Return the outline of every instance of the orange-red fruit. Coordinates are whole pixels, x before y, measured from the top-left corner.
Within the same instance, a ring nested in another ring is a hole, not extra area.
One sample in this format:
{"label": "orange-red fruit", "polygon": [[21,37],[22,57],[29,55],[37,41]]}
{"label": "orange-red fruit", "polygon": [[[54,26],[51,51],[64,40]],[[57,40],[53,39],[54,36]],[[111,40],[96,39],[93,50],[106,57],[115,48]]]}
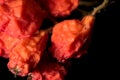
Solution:
{"label": "orange-red fruit", "polygon": [[3,0],[1,1],[0,2],[0,31],[4,32],[14,37],[19,37],[19,38],[31,36],[35,32],[39,29],[42,23],[44,17],[44,13],[41,9],[39,5],[33,0],[28,0],[30,1],[26,0]]}
{"label": "orange-red fruit", "polygon": [[52,16],[57,17],[64,17],[70,15],[72,11],[76,9],[78,7],[79,1],[80,0],[40,0],[42,1],[38,0],[36,1],[39,1],[40,5],[42,5],[44,9],[45,8]]}
{"label": "orange-red fruit", "polygon": [[35,68],[38,63],[39,62],[44,50],[45,50],[48,37],[48,35],[46,31],[39,31],[41,32],[37,32],[34,36],[27,38],[23,38],[25,39],[20,40],[20,42],[15,46],[10,54],[8,65],[7,65],[10,71],[14,74],[16,74],[15,68],[16,70],[17,68],[18,74],[16,75],[22,76],[26,76],[29,72],[31,69]]}
{"label": "orange-red fruit", "polygon": [[19,44],[20,39],[19,39],[15,37],[13,37],[9,35],[4,32],[0,32],[0,51],[1,49],[0,56],[1,56],[5,58],[9,58],[9,52],[10,54],[12,50],[17,44],[18,42]]}
{"label": "orange-red fruit", "polygon": [[[39,70],[36,70],[31,73],[31,75],[32,79],[30,80],[64,80],[65,74],[66,76],[66,71],[64,67],[59,64],[55,62],[48,62],[50,63],[45,64],[47,63],[43,63],[40,67],[39,65]],[[42,65],[43,65],[43,66],[42,67]]]}
{"label": "orange-red fruit", "polygon": [[[65,20],[55,25],[52,32],[51,43],[52,41],[52,47],[51,45],[50,51],[51,51],[53,56],[56,58],[57,58],[58,61],[63,62],[67,59],[72,58],[75,54],[76,56],[76,52],[78,55],[78,52],[82,47],[86,41],[89,36],[92,29],[92,26],[94,21],[94,17],[92,16],[85,16],[81,21],[79,20],[74,19],[72,20]],[[79,57],[80,56],[84,53],[79,53]],[[83,50],[82,52],[84,52]]]}

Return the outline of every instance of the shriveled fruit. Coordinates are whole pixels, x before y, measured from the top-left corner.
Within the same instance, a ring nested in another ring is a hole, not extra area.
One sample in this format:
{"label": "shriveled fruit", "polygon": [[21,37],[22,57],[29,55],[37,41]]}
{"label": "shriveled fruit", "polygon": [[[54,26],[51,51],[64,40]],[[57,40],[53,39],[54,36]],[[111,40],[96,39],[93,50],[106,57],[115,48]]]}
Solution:
{"label": "shriveled fruit", "polygon": [[5,3],[1,3],[0,8],[0,31],[4,32],[14,37],[19,37],[19,38],[31,36],[35,32],[39,29],[42,23],[44,16],[45,18],[44,13],[44,11],[42,11],[39,5],[33,0],[28,0],[30,1],[26,0],[6,0],[5,2],[3,1]]}
{"label": "shriveled fruit", "polygon": [[43,8],[47,10],[52,16],[57,17],[65,17],[71,14],[71,12],[77,8],[79,3],[79,0],[37,0]]}
{"label": "shriveled fruit", "polygon": [[[65,20],[59,23],[54,26],[51,39],[52,45],[50,49],[51,52],[53,56],[59,60],[60,62],[64,62],[66,59],[70,58],[77,53],[78,53],[78,52],[84,44],[88,38],[92,29],[92,27],[94,20],[94,16],[85,16],[81,21],[79,20],[74,19],[72,20]],[[84,53],[79,53],[82,54]]]}
{"label": "shriveled fruit", "polygon": [[[16,75],[25,76],[28,74],[31,69],[35,68],[38,63],[39,62],[41,57],[42,57],[43,51],[45,50],[47,42],[48,36],[46,31],[39,31],[41,32],[37,32],[33,37],[26,38],[21,40],[14,48],[10,54],[8,65],[9,70],[14,74]],[[17,75],[16,73],[17,70]]]}
{"label": "shriveled fruit", "polygon": [[13,37],[3,32],[0,32],[0,50],[1,48],[0,56],[4,57],[5,58],[9,58],[9,52],[10,54],[12,50],[17,44],[18,42],[19,44],[20,39]]}
{"label": "shriveled fruit", "polygon": [[31,78],[31,80],[64,80],[64,78],[67,73],[67,71],[64,66],[55,61],[52,61],[50,57],[51,56],[47,56],[49,55],[49,53],[45,55],[42,59],[40,63],[37,67],[38,68],[36,68],[32,71],[28,77],[29,78]]}

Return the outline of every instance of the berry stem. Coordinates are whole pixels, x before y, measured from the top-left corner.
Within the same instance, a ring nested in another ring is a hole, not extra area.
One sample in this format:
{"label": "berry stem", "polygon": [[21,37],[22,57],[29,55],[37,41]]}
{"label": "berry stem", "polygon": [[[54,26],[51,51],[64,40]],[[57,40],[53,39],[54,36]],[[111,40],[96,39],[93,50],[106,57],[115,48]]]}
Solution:
{"label": "berry stem", "polygon": [[88,15],[90,13],[86,11],[79,8],[75,9],[82,14],[82,16]]}
{"label": "berry stem", "polygon": [[104,0],[103,3],[95,8],[94,9],[92,13],[90,14],[94,16],[97,14],[95,13],[97,13],[106,6],[109,1],[110,0]]}
{"label": "berry stem", "polygon": [[31,73],[29,73],[27,79],[28,80],[32,80],[32,76]]}
{"label": "berry stem", "polygon": [[13,70],[15,74],[14,73],[14,78],[16,78],[19,72],[20,72],[16,66],[15,68],[11,69]]}
{"label": "berry stem", "polygon": [[99,3],[100,2],[96,1],[92,2],[94,1],[90,2],[82,0],[79,1],[79,6],[82,6],[89,7],[98,5]]}
{"label": "berry stem", "polygon": [[55,18],[51,17],[53,16],[48,15],[47,18],[53,22],[53,24],[57,24],[58,23]]}

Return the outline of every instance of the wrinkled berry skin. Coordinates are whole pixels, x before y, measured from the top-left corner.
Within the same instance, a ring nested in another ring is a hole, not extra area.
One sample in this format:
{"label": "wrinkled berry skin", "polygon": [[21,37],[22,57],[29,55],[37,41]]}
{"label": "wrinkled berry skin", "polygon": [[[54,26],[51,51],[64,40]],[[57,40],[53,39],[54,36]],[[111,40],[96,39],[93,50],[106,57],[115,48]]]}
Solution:
{"label": "wrinkled berry skin", "polygon": [[0,31],[4,32],[10,35],[11,36],[15,37],[20,38],[28,37],[34,34],[40,27],[45,16],[44,15],[44,11],[42,11],[39,5],[33,0],[28,0],[30,1],[26,0],[2,0],[2,1],[0,0]]}
{"label": "wrinkled berry skin", "polygon": [[79,3],[79,0],[37,0],[38,4],[39,2],[41,6],[48,11],[48,14],[49,12],[52,16],[57,17],[65,17],[71,14],[71,12],[77,8]]}
{"label": "wrinkled berry skin", "polygon": [[53,29],[51,38],[52,46],[51,45],[50,50],[52,54],[55,58],[57,58],[58,61],[63,62],[67,59],[74,57],[72,56],[78,54],[78,50],[80,53],[79,52],[79,57],[84,53],[81,53],[85,51],[83,51],[81,52],[80,50],[83,46],[89,36],[92,29],[92,26],[94,21],[94,17],[92,16],[85,16],[81,21],[79,20],[74,19],[72,20],[65,20],[55,25]]}
{"label": "wrinkled berry skin", "polygon": [[48,38],[48,35],[46,31],[42,31],[38,32],[32,37],[25,38],[21,40],[20,41],[13,49],[11,53],[10,52],[9,61],[7,65],[9,70],[14,74],[16,74],[16,73],[15,69],[16,70],[18,71],[17,75],[22,76],[26,76],[30,71],[36,67],[41,58],[44,51],[45,50]]}

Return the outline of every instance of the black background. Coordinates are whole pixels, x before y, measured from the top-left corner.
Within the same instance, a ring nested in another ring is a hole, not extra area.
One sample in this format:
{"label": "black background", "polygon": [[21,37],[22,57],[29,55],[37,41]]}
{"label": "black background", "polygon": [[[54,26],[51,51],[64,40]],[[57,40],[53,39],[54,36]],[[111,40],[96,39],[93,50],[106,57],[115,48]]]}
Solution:
{"label": "black background", "polygon": [[[118,32],[120,32],[118,28],[120,27],[119,25],[120,21],[120,6],[119,2],[114,0],[115,2],[115,3],[110,4],[106,9],[101,11],[101,12],[96,15],[96,18],[93,30],[92,36],[92,40],[88,50],[88,54],[87,54],[83,56],[79,59],[76,59],[72,60],[72,67],[71,65],[69,72],[68,70],[68,75],[66,76],[66,80],[78,80],[93,79],[97,79],[95,80],[101,79],[116,78],[115,76],[117,75],[117,62],[119,58],[117,58],[116,54],[118,54],[117,50],[118,52],[117,46],[119,46],[118,43],[118,39],[120,36],[117,35],[119,35]],[[24,78],[19,77],[15,78],[14,79],[14,75],[12,75],[10,71],[9,72],[6,65],[8,60],[4,59],[5,58],[0,58],[0,80],[26,80],[26,77]]]}

